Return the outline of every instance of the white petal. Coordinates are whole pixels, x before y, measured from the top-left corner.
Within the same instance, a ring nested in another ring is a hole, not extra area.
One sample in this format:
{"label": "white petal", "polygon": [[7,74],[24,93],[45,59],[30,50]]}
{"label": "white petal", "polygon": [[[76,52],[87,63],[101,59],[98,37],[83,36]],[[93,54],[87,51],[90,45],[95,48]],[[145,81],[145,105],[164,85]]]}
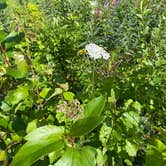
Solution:
{"label": "white petal", "polygon": [[89,43],[91,44],[87,44],[85,47],[85,48],[87,51],[90,57],[96,59],[102,58],[102,57],[107,60],[109,57],[109,53],[108,53],[101,47],[93,43]]}

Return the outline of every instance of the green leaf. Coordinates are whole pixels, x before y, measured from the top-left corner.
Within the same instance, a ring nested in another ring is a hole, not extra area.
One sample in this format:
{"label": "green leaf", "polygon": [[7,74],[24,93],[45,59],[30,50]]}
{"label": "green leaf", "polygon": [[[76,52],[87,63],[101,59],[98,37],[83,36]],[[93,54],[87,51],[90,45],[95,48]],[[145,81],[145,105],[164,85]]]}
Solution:
{"label": "green leaf", "polygon": [[0,31],[0,43],[3,41],[6,35],[7,34],[3,31]]}
{"label": "green leaf", "polygon": [[96,162],[97,162],[97,166],[104,166],[104,165],[107,160],[107,155],[103,153],[103,150],[102,152],[99,148],[95,151],[97,151]]}
{"label": "green leaf", "polygon": [[36,129],[37,127],[37,119],[34,120],[28,123],[27,127],[26,132],[29,133]]}
{"label": "green leaf", "polygon": [[80,152],[81,160],[82,158],[82,164],[83,162],[82,166],[87,166],[85,165],[91,166],[95,166],[96,164],[95,158],[96,156],[96,150],[93,148],[89,146],[86,146],[82,148]]}
{"label": "green leaf", "polygon": [[150,141],[150,145],[151,144],[154,146],[161,152],[166,150],[166,146],[163,142],[158,139],[157,139]]}
{"label": "green leaf", "polygon": [[18,103],[22,100],[24,100],[27,96],[28,98],[29,93],[27,88],[25,87],[19,87],[15,90],[17,91],[14,91],[11,101],[11,104],[14,105]]}
{"label": "green leaf", "polygon": [[4,111],[6,112],[10,110],[11,108],[11,106],[7,103],[3,101],[1,104],[1,107],[0,108]]}
{"label": "green leaf", "polygon": [[86,105],[84,113],[84,117],[99,116],[100,116],[104,108],[106,101],[106,97],[104,96],[100,96],[98,97],[93,99]]}
{"label": "green leaf", "polygon": [[128,128],[138,127],[139,123],[140,115],[139,117],[138,113],[131,111],[129,112],[127,112],[123,113],[121,118],[125,126]]}
{"label": "green leaf", "polygon": [[87,147],[84,147],[80,150],[72,148],[67,148],[67,149],[60,160],[53,166],[95,166],[96,164],[95,158],[96,152],[94,148],[86,146]]}
{"label": "green leaf", "polygon": [[35,162],[36,161],[43,156],[44,156],[54,151],[60,151],[62,150],[64,146],[64,142],[62,141],[56,141],[53,139],[44,139],[39,140],[29,141],[25,144],[24,144],[16,155],[13,160],[9,166],[29,166]]}
{"label": "green leaf", "polygon": [[104,119],[105,118],[97,116],[95,117],[90,117],[77,120],[72,126],[71,128],[70,135],[75,137],[88,134],[90,132],[98,126]]}
{"label": "green leaf", "polygon": [[59,127],[52,125],[49,125],[45,126],[38,128],[30,133],[25,137],[26,140],[31,141],[36,141],[42,139],[44,140],[45,138],[45,140],[50,139],[54,139],[52,140],[56,141],[61,139],[64,132],[64,131],[63,127]]}
{"label": "green leaf", "polygon": [[28,87],[20,86],[15,90],[8,91],[8,92],[7,96],[6,96],[4,101],[2,102],[1,109],[3,109],[5,111],[9,111],[12,107],[13,106],[17,104],[23,100],[28,97],[29,93],[28,91]]}
{"label": "green leaf", "polygon": [[15,63],[17,65],[17,69],[19,70],[21,75],[24,76],[27,74],[28,69],[28,65],[25,59],[24,55],[23,55],[18,52],[17,51],[14,55]]}
{"label": "green leaf", "polygon": [[50,89],[51,88],[43,88],[39,95],[43,98],[46,98],[47,95]]}
{"label": "green leaf", "polygon": [[54,151],[59,151],[63,149],[64,143],[65,142],[61,141],[64,131],[65,130],[61,127],[54,126],[52,125],[47,125],[49,126],[45,126],[38,128],[27,135],[25,138],[28,142],[22,146],[20,150],[16,155],[13,160],[10,166],[19,166],[17,165],[25,166],[29,166],[43,156],[44,156]]}
{"label": "green leaf", "polygon": [[130,156],[135,157],[137,153],[138,149],[138,146],[137,145],[126,140],[126,147],[125,145],[126,150],[129,155]]}
{"label": "green leaf", "polygon": [[14,31],[10,33],[2,42],[3,44],[8,43],[14,42],[17,43],[23,39],[25,34],[22,32],[18,33],[20,32],[16,32]]}
{"label": "green leaf", "polygon": [[0,161],[2,161],[7,160],[7,156],[6,151],[2,150],[1,152],[0,150]]}
{"label": "green leaf", "polygon": [[141,111],[142,107],[142,105],[137,101],[132,104],[132,105],[136,110]]}
{"label": "green leaf", "polygon": [[157,166],[164,166],[164,162],[162,154],[157,148],[156,150],[156,147],[152,145],[148,144],[147,147],[146,157],[145,162],[145,166],[154,166],[152,165]]}
{"label": "green leaf", "polygon": [[63,92],[63,96],[65,100],[73,100],[75,95],[74,93],[70,92]]}
{"label": "green leaf", "polygon": [[26,77],[24,76],[26,75],[22,75],[21,71],[16,68],[10,67],[8,67],[6,71],[7,73],[7,75],[11,76],[17,79],[22,78]]}
{"label": "green leaf", "polygon": [[1,127],[7,129],[9,121],[9,118],[6,116],[1,117],[0,115],[0,129]]}

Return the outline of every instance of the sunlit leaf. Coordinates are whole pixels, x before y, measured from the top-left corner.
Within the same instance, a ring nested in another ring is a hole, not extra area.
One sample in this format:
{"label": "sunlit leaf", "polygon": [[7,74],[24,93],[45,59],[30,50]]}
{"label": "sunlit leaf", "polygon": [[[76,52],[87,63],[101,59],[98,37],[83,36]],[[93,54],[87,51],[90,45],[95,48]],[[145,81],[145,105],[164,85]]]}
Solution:
{"label": "sunlit leaf", "polygon": [[86,166],[86,165],[90,166],[94,166],[96,165],[95,156],[96,152],[95,152],[94,148],[90,147],[83,147],[83,148],[79,150],[77,149],[71,148],[67,148],[67,149],[60,160],[55,164],[53,165],[56,166]]}
{"label": "sunlit leaf", "polygon": [[130,156],[131,156],[135,157],[137,153],[138,149],[138,146],[134,143],[130,142],[126,140],[126,147],[125,145],[126,150],[129,155]]}
{"label": "sunlit leaf", "polygon": [[101,117],[97,116],[93,116],[95,117],[90,117],[77,120],[72,126],[71,128],[70,135],[75,137],[88,134],[90,132],[98,126],[104,119],[104,118],[100,116]]}
{"label": "sunlit leaf", "polygon": [[84,113],[84,117],[99,116],[100,116],[104,108],[106,101],[106,97],[104,96],[100,96],[98,97],[93,99],[86,105]]}

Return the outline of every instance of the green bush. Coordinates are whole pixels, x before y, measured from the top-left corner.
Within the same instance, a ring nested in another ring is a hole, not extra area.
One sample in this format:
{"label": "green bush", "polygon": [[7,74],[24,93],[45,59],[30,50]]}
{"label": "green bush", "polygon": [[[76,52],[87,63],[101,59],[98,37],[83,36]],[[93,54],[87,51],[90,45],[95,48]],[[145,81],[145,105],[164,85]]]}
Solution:
{"label": "green bush", "polygon": [[[166,92],[165,88],[166,76],[165,68],[166,62],[165,26],[166,14],[164,1],[160,0],[122,0],[116,6],[115,2],[96,0],[96,4],[90,0],[50,0],[22,1],[0,0],[0,7],[0,164],[7,166],[28,166],[32,165],[55,166],[122,166],[145,166],[164,166],[166,162],[166,130],[165,126],[166,118]],[[94,43],[110,54],[109,59],[105,58],[94,59],[90,57],[89,52],[85,48],[89,43]]]}

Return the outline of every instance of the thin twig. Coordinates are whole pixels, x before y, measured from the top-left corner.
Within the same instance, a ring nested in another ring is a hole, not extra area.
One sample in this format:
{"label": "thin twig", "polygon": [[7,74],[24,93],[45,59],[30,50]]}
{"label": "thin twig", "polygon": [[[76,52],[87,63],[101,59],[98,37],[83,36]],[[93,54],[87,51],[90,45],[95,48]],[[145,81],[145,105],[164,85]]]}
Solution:
{"label": "thin twig", "polygon": [[8,65],[9,66],[11,66],[11,64],[8,57],[6,52],[1,43],[0,45],[0,51],[2,52],[3,56],[3,57],[5,61]]}

